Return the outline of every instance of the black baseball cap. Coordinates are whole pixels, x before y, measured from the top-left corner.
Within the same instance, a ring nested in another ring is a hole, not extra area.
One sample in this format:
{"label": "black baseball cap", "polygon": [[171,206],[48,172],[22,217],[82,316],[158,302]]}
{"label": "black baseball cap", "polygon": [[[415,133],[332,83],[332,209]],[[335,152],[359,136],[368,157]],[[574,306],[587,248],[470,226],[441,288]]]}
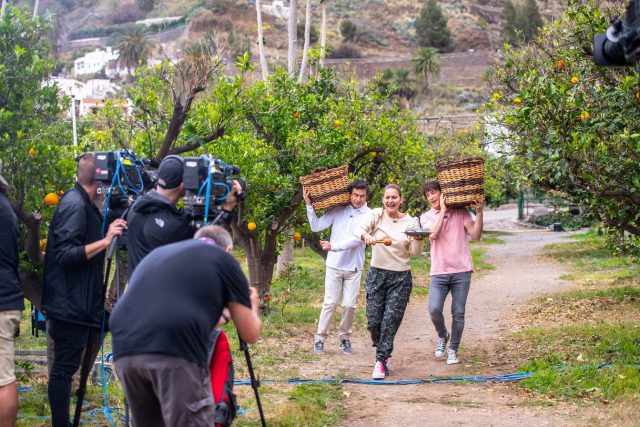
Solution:
{"label": "black baseball cap", "polygon": [[172,189],[178,187],[183,181],[184,162],[179,156],[169,156],[161,161],[158,171],[158,178],[157,182],[159,186],[165,189]]}

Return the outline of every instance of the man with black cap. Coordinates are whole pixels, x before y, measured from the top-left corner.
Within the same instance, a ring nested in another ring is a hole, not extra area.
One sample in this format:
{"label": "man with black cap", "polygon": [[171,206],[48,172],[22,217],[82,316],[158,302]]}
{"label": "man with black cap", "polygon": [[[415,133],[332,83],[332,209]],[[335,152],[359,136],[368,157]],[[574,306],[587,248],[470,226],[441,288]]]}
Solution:
{"label": "man with black cap", "polygon": [[[192,238],[196,230],[191,224],[191,218],[182,211],[176,209],[176,204],[185,194],[183,182],[184,163],[182,157],[171,155],[162,160],[158,170],[158,177],[156,189],[138,198],[131,207],[127,217],[128,229],[127,252],[128,262],[127,269],[129,278],[143,258],[154,249],[164,245]],[[231,212],[237,204],[237,193],[242,193],[242,187],[234,180],[234,190],[229,194],[223,208],[226,212]]]}
{"label": "man with black cap", "polygon": [[2,162],[0,159],[0,243],[0,296],[0,427],[15,425],[18,408],[18,394],[14,366],[14,338],[19,328],[21,312],[24,308],[23,294],[21,290],[18,272],[18,240],[19,236],[18,221],[9,202],[7,195],[8,183],[2,176]]}

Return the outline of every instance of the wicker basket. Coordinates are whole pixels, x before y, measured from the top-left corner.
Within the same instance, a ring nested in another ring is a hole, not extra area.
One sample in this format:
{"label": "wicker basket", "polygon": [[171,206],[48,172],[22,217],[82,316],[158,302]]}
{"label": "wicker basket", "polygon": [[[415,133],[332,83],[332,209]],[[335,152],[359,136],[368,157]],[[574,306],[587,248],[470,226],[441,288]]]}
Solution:
{"label": "wicker basket", "polygon": [[437,177],[446,201],[447,208],[458,208],[468,206],[476,202],[479,196],[484,197],[484,160],[481,158],[469,158],[461,160],[454,160],[439,162],[436,166]]}
{"label": "wicker basket", "polygon": [[337,206],[348,204],[350,200],[348,189],[349,184],[348,175],[348,165],[343,166],[318,172],[298,178],[303,187],[309,190],[314,209],[319,210],[327,210]]}

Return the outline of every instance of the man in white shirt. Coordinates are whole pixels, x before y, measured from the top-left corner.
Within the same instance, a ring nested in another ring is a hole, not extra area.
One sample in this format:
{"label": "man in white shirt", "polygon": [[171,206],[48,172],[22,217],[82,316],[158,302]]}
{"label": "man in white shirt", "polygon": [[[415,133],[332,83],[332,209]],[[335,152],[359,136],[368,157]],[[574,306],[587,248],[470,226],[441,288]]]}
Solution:
{"label": "man in white shirt", "polygon": [[349,186],[350,204],[334,208],[319,219],[315,213],[309,193],[305,190],[303,195],[307,206],[307,214],[312,232],[318,232],[332,226],[329,241],[321,241],[322,249],[328,252],[326,262],[325,293],[323,304],[314,341],[314,353],[319,354],[324,354],[324,342],[328,335],[328,329],[342,295],[342,317],[338,331],[341,349],[344,354],[352,354],[350,339],[360,285],[365,256],[365,245],[362,240],[355,238],[354,231],[357,224],[370,209],[367,205],[367,200],[370,190],[368,185],[364,180],[356,179]]}

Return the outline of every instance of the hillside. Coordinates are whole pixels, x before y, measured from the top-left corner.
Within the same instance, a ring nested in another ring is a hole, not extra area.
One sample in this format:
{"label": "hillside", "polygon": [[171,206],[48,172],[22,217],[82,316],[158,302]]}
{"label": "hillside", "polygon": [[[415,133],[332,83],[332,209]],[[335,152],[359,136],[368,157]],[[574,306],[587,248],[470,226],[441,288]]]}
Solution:
{"label": "hillside", "polygon": [[[155,34],[162,51],[157,56],[179,57],[185,46],[203,39],[208,34],[215,33],[219,42],[234,56],[247,50],[257,56],[255,0],[159,0],[148,14],[140,10],[139,5],[153,0],[40,0],[40,14],[48,11],[56,13],[56,51],[60,53],[60,59],[68,69],[72,64],[72,60],[95,48],[113,45],[118,36],[141,21],[146,21],[150,33]],[[500,17],[505,0],[445,0],[439,2],[456,45],[452,54],[443,56],[442,72],[439,78],[434,78],[429,100],[417,99],[413,108],[426,115],[467,112],[480,103],[485,94],[483,78],[495,52],[502,44],[500,32]],[[413,24],[425,0],[329,0],[327,8],[327,45],[334,50],[343,43],[340,28],[341,22],[349,18],[357,27],[356,37],[351,44],[362,59],[345,63],[341,60],[334,66],[345,72],[356,72],[358,76],[365,79],[386,68],[411,67],[410,59],[418,47]],[[288,6],[288,1],[262,0],[267,58],[271,65],[285,65],[288,45],[286,15],[278,4]],[[562,11],[561,0],[537,0],[544,19],[550,19]],[[313,0],[313,25],[318,39],[321,15],[319,0]],[[304,23],[305,0],[299,0],[300,26]],[[32,3],[22,0],[22,5],[26,7]],[[433,100],[434,93],[440,93],[440,98]]]}

